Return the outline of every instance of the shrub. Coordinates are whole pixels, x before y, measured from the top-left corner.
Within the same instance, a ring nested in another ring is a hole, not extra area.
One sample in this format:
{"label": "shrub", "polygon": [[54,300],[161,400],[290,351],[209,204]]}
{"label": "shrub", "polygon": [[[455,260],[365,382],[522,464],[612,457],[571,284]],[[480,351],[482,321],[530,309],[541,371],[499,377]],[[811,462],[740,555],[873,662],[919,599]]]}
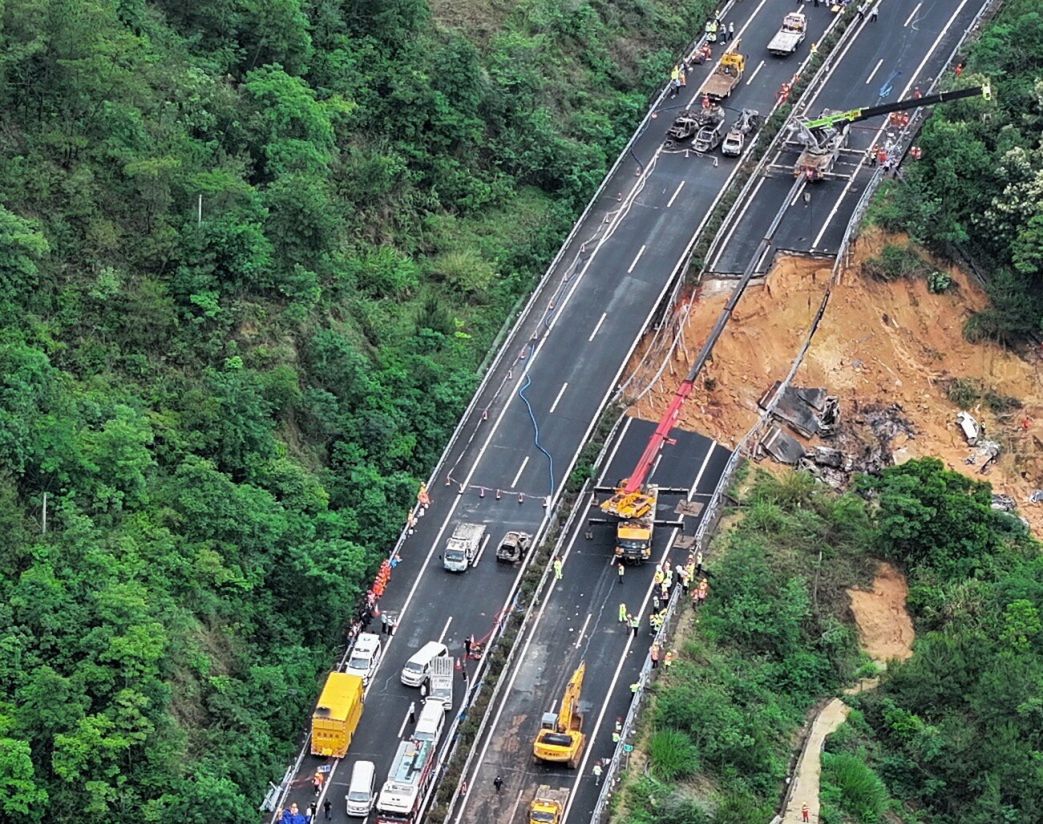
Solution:
{"label": "shrub", "polygon": [[667,728],[655,731],[649,742],[648,749],[653,771],[658,777],[666,781],[670,781],[693,774],[698,769],[698,750],[687,734],[680,730]]}
{"label": "shrub", "polygon": [[837,802],[842,809],[863,824],[874,824],[879,821],[887,807],[888,797],[887,789],[880,777],[857,756],[846,754],[823,753],[823,785],[830,785],[839,791],[836,795]]}

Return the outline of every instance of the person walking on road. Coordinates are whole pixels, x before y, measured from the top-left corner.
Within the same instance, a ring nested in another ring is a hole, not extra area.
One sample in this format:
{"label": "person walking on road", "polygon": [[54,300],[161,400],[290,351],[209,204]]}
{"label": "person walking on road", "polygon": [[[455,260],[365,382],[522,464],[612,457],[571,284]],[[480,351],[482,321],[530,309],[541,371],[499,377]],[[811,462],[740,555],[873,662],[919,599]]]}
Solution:
{"label": "person walking on road", "polygon": [[500,793],[503,783],[503,779],[501,775],[497,774],[493,781],[496,792]]}
{"label": "person walking on road", "polygon": [[636,637],[640,626],[640,615],[630,615],[630,625],[632,632],[632,637]]}
{"label": "person walking on road", "polygon": [[628,618],[628,611],[625,603],[620,603],[619,608],[618,617],[618,621],[622,623],[627,622]]}
{"label": "person walking on road", "polygon": [[653,643],[650,650],[650,656],[652,668],[655,670],[658,666],[660,654],[660,649],[658,643]]}
{"label": "person walking on road", "polygon": [[621,558],[618,564],[617,571],[618,582],[621,584],[623,583],[625,572],[625,566]]}
{"label": "person walking on road", "polygon": [[734,22],[728,22],[728,37],[729,41],[733,41],[735,36],[735,26]]}
{"label": "person walking on road", "polygon": [[327,798],[324,802],[323,806],[324,812],[324,817],[326,821],[332,820],[332,804],[331,800]]}
{"label": "person walking on road", "polygon": [[556,558],[553,563],[553,570],[556,581],[561,581],[563,576],[563,563],[560,558]]}
{"label": "person walking on road", "polygon": [[602,774],[603,770],[600,762],[596,762],[593,767],[592,770],[595,780],[595,785],[599,787]]}
{"label": "person walking on road", "polygon": [[877,22],[879,14],[879,1],[873,8],[870,14],[870,22],[874,23]]}
{"label": "person walking on road", "polygon": [[416,723],[416,707],[415,702],[411,701],[409,707],[409,721],[412,725]]}
{"label": "person walking on road", "polygon": [[809,812],[809,808],[807,803],[803,803],[801,810],[802,818],[802,822],[810,822]]}

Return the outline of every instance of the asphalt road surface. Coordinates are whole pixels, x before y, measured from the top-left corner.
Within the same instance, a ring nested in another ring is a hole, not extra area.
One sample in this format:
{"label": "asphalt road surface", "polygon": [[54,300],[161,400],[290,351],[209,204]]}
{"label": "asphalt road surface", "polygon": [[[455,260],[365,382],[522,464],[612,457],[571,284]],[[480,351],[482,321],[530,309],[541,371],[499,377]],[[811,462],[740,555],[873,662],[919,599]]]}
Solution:
{"label": "asphalt road surface", "polygon": [[[648,623],[655,563],[627,567],[621,583],[612,560],[614,531],[611,525],[594,525],[587,540],[587,519],[578,519],[565,544],[563,577],[545,597],[537,619],[525,637],[522,659],[512,674],[506,694],[495,711],[494,722],[480,743],[478,767],[467,777],[469,789],[453,817],[453,822],[524,822],[538,784],[570,788],[568,821],[590,821],[599,790],[591,771],[594,763],[613,754],[612,734],[616,720],[625,717],[631,700],[630,684],[636,681],[653,638]],[[650,480],[662,487],[686,490],[679,494],[660,493],[658,519],[676,521],[675,505],[686,498],[705,503],[715,487],[731,453],[703,436],[677,431],[674,444],[666,446]],[[532,746],[543,712],[559,709],[564,687],[581,660],[587,665],[580,706],[588,739],[579,769],[533,761]],[[621,432],[599,483],[610,486],[633,467],[654,429],[654,424],[631,420]],[[668,557],[672,567],[687,561],[688,550],[672,549],[672,539],[680,530],[663,524],[654,531],[654,561]],[[643,617],[637,636],[618,620],[619,604]],[[683,518],[683,533],[693,536],[699,518]],[[504,781],[498,793],[493,781],[498,774]],[[596,507],[589,508],[588,515],[601,516]]]}
{"label": "asphalt road surface", "polygon": [[[926,90],[982,5],[981,0],[882,0],[879,21],[862,20],[855,36],[827,81],[806,109],[810,116],[817,116],[824,107],[835,111],[910,98],[917,86]],[[758,260],[757,272],[770,270],[774,251],[784,250],[826,255],[836,254],[855,207],[873,172],[863,162],[866,148],[886,142],[885,115],[852,125],[848,142],[852,151],[841,156],[833,171],[850,179],[830,179],[805,185],[792,200],[775,236],[773,247]],[[752,186],[746,199],[733,210],[734,218],[709,256],[711,273],[741,274],[756,253],[764,228],[784,204],[793,182],[792,174],[775,170]],[[800,152],[785,148],[771,162],[791,170]],[[808,8],[809,15],[823,10]]]}
{"label": "asphalt road surface", "polygon": [[[493,546],[509,528],[539,533],[553,502],[647,323],[667,295],[705,220],[737,169],[737,160],[661,151],[666,130],[680,108],[698,100],[698,88],[713,67],[709,64],[693,71],[683,95],[665,99],[565,249],[530,311],[517,323],[445,457],[444,469],[431,491],[431,505],[405,544],[380,608],[399,616],[399,627],[368,690],[365,711],[347,757],[342,763],[306,756],[298,763],[285,804],[296,802],[301,810],[330,796],[336,821],[345,821],[343,795],[353,761],[374,760],[381,783],[403,733],[408,704],[419,694],[398,683],[399,670],[411,654],[427,640],[442,639],[460,656],[465,638],[486,636],[505,607],[519,570],[496,565],[489,548],[476,567],[458,576],[442,570],[438,555],[453,525],[472,520],[488,524]],[[727,103],[735,110],[746,106],[768,113],[781,83],[790,76],[829,21],[828,15],[814,15],[798,55],[782,61],[762,53],[787,8],[763,1],[743,3],[732,16],[748,58],[747,75]],[[322,796],[316,800],[309,781],[319,766],[332,768]]]}

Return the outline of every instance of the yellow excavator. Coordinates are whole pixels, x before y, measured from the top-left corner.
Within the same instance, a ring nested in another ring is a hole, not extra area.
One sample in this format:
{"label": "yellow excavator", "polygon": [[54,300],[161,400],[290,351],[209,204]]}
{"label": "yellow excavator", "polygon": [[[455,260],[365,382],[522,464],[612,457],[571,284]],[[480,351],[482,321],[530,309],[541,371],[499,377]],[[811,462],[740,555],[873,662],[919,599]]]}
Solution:
{"label": "yellow excavator", "polygon": [[577,768],[585,743],[585,736],[582,730],[582,716],[579,710],[579,703],[585,671],[585,661],[581,663],[571,677],[564,691],[558,713],[548,712],[543,715],[541,726],[533,745],[534,760],[556,763],[567,763],[570,768]]}

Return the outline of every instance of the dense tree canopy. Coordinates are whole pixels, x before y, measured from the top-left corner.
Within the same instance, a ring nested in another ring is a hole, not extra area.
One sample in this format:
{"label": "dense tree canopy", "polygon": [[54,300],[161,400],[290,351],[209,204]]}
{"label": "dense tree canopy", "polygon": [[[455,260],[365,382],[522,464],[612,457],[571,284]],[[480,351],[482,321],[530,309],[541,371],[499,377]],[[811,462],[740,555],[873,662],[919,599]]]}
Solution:
{"label": "dense tree canopy", "polygon": [[945,84],[955,87],[990,80],[993,101],[970,100],[939,107],[927,122],[918,140],[924,154],[920,162],[905,164],[905,181],[891,185],[876,209],[876,217],[891,229],[907,229],[920,241],[943,252],[969,254],[986,274],[993,306],[971,320],[968,332],[1009,342],[1043,330],[1043,140],[1043,15],[1037,0],[1009,0],[965,55],[965,70],[960,81],[949,76]]}
{"label": "dense tree canopy", "polygon": [[252,818],[267,781],[280,777],[345,621],[475,384],[478,364],[511,306],[527,291],[632,129],[672,52],[694,33],[707,2],[522,0],[482,29],[480,37],[442,24],[424,0],[8,0],[0,5],[0,517],[0,818],[27,821],[241,822]]}

